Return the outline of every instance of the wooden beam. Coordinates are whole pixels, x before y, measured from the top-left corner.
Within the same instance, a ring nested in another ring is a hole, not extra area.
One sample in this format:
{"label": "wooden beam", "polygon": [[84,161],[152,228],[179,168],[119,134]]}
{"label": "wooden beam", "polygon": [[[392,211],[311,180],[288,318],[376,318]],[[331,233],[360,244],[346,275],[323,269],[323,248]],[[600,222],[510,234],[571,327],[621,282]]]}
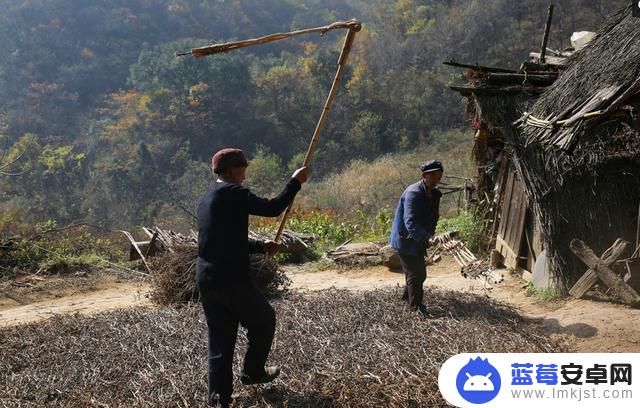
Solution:
{"label": "wooden beam", "polygon": [[501,73],[517,73],[517,71],[506,69],[494,67],[490,67],[478,65],[478,64],[474,65],[468,64],[458,63],[452,60],[448,61],[442,63],[445,65],[461,68],[465,68],[472,69],[478,71],[492,72]]}
{"label": "wooden beam", "polygon": [[584,242],[578,239],[573,239],[570,244],[571,250],[588,266],[595,271],[599,278],[621,298],[627,304],[634,307],[640,307],[640,295],[619,277],[599,258],[592,251]]}
{"label": "wooden beam", "polygon": [[543,86],[548,86],[557,80],[558,76],[557,74],[541,74],[511,73],[488,73],[486,76],[486,81],[493,83],[516,84],[535,84]]}
{"label": "wooden beam", "polygon": [[454,86],[450,86],[451,89],[460,93],[464,96],[468,96],[472,94],[484,94],[495,95],[513,93],[518,93],[541,94],[547,89],[546,87],[526,85],[525,86],[519,85],[511,85],[513,86],[491,87],[474,87]]}
{"label": "wooden beam", "polygon": [[[598,276],[593,269],[588,269],[582,276],[573,286],[568,293],[576,298],[581,298],[598,282]],[[615,241],[613,245],[604,252],[601,258],[608,268],[618,260],[629,250],[631,243],[620,238]]]}

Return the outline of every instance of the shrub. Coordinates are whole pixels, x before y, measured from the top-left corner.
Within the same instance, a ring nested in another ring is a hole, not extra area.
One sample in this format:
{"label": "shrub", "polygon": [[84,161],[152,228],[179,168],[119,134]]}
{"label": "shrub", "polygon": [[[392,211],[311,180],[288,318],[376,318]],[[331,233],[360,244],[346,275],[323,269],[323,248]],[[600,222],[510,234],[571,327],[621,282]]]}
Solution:
{"label": "shrub", "polygon": [[[59,228],[54,221],[48,221],[29,227],[13,219],[11,226],[6,222],[1,225],[2,236],[0,240],[0,278],[17,274],[32,273],[39,271],[47,273],[63,273],[73,271],[84,265],[91,265],[99,267],[105,267],[111,262],[121,261],[125,257],[124,250],[118,245],[114,244],[115,234],[97,230],[93,227],[82,225],[77,225]],[[14,231],[30,234],[27,236],[16,235]]]}
{"label": "shrub", "polygon": [[457,216],[450,218],[441,218],[437,226],[436,232],[441,233],[457,229],[460,233],[460,238],[472,252],[478,256],[483,255],[486,251],[487,233],[482,220],[471,212],[463,212]]}
{"label": "shrub", "polygon": [[[305,187],[302,193],[307,201],[320,207],[330,209],[340,213],[346,212],[362,211],[374,218],[381,208],[387,207],[394,210],[400,195],[406,187],[420,179],[419,165],[429,159],[438,158],[443,161],[445,172],[443,181],[447,181],[447,175],[454,175],[470,177],[474,175],[474,165],[468,152],[469,148],[465,132],[461,130],[453,130],[433,135],[434,139],[444,147],[429,145],[420,146],[409,152],[388,154],[371,161],[357,160],[351,162],[339,172],[330,175],[319,181],[312,179]],[[450,194],[443,197],[441,212],[446,213],[447,209],[456,207],[458,199],[457,194]],[[454,180],[451,184],[459,184],[459,180]]]}
{"label": "shrub", "polygon": [[[341,244],[348,240],[357,241],[378,241],[387,239],[391,229],[393,218],[393,211],[385,206],[372,216],[361,210],[350,213],[346,212],[340,213],[332,210],[315,207],[316,208],[297,208],[293,210],[287,222],[286,228],[298,232],[315,236],[315,243],[322,247],[326,247]],[[280,220],[265,218],[259,218],[252,221],[252,228],[273,231],[277,230]]]}

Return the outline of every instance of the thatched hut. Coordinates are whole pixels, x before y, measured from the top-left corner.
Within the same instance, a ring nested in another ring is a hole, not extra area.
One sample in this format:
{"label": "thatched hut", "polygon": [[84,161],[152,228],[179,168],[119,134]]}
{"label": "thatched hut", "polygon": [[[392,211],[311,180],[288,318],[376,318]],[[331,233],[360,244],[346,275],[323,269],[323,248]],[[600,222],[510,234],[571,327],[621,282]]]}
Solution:
{"label": "thatched hut", "polygon": [[523,63],[518,71],[501,68],[460,64],[453,61],[446,64],[467,69],[468,84],[450,87],[465,97],[466,117],[470,119],[475,130],[473,153],[478,168],[477,181],[477,193],[479,205],[488,210],[490,234],[495,240],[495,247],[503,255],[505,266],[532,272],[536,259],[542,250],[542,240],[538,223],[529,206],[521,178],[515,168],[513,158],[514,152],[508,141],[514,140],[518,132],[518,128],[512,124],[534,104],[537,99],[558,77],[563,59],[555,56],[553,64],[542,64],[530,61]]}
{"label": "thatched hut", "polygon": [[533,209],[539,220],[550,271],[564,287],[573,283],[586,269],[568,248],[572,238],[580,238],[593,248],[596,253],[601,253],[619,237],[635,243],[640,197],[640,67],[640,19],[633,16],[630,7],[618,12],[609,19],[585,48],[571,57],[559,78],[536,102],[521,119],[520,132],[509,132],[508,142],[513,146],[515,165],[524,182],[525,188]]}
{"label": "thatched hut", "polygon": [[[517,74],[550,80],[545,83],[533,83],[526,78],[517,86],[502,86],[499,90],[487,81],[487,73],[467,87],[451,87],[466,97],[481,124],[491,136],[505,143],[505,157],[498,186],[502,189],[501,218],[497,229],[496,246],[511,257],[511,262],[530,270],[541,249],[546,249],[549,272],[560,286],[568,288],[586,269],[569,248],[570,239],[580,238],[600,254],[619,237],[635,242],[640,196],[640,94],[640,19],[633,17],[629,7],[611,16],[586,47],[558,64],[555,79],[548,64],[525,64]],[[478,136],[473,150],[478,150]],[[478,68],[470,78],[475,79]],[[542,68],[545,72],[532,72]]]}

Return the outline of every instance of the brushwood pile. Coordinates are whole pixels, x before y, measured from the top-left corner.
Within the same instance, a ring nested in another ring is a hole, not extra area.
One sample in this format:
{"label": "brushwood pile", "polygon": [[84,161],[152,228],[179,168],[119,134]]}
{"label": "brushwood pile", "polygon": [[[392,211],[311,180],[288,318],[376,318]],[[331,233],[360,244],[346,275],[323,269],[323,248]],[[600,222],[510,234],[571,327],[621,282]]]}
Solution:
{"label": "brushwood pile", "polygon": [[[560,352],[564,347],[542,335],[535,323],[520,316],[514,310],[475,295],[427,288],[428,318],[405,310],[399,299],[400,288],[361,292],[352,292],[334,289],[307,293],[289,293],[273,302],[278,317],[276,335],[269,362],[283,366],[282,375],[273,383],[264,386],[236,387],[234,406],[395,407],[440,405],[445,403],[438,390],[437,376],[440,365],[452,355],[464,352]],[[205,407],[207,350],[206,323],[199,303],[189,303],[178,307],[155,307],[120,310],[92,316],[65,316],[38,323],[0,329],[0,407],[85,407],[89,406],[166,407]],[[234,364],[238,374],[247,339],[241,334]]]}

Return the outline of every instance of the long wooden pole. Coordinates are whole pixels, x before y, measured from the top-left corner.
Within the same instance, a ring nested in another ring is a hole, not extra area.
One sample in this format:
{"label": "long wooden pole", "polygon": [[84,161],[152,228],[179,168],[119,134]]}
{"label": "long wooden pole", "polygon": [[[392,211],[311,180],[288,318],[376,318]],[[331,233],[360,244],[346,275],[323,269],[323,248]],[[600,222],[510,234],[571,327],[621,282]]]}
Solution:
{"label": "long wooden pole", "polygon": [[540,59],[540,63],[544,64],[545,62],[546,48],[550,30],[553,13],[554,7],[554,5],[549,5],[548,12],[548,16],[547,21],[545,26],[545,30],[541,47]]}
{"label": "long wooden pole", "polygon": [[[316,148],[317,143],[343,75],[349,53],[351,49],[356,33],[361,30],[361,24],[359,20],[352,19],[347,21],[336,22],[327,26],[301,30],[285,33],[279,33],[253,39],[212,45],[193,49],[189,52],[175,54],[179,56],[191,55],[195,57],[199,57],[233,50],[244,47],[263,44],[299,35],[311,33],[321,33],[322,36],[329,30],[346,28],[348,29],[338,62],[338,68],[335,76],[328,96],[313,135],[305,158],[303,166],[308,166],[310,163]],[[279,242],[285,225],[293,206],[293,199],[285,211],[280,224],[274,241]]]}
{"label": "long wooden pole", "polygon": [[201,57],[209,55],[233,50],[249,46],[264,44],[296,36],[312,33],[319,33],[323,35],[330,30],[347,28],[351,30],[359,31],[361,26],[360,22],[354,19],[336,22],[326,26],[300,30],[284,33],[277,33],[253,39],[224,43],[216,44],[192,49],[187,52],[177,52],[175,56],[182,56],[191,55],[195,57]]}
{"label": "long wooden pole", "polygon": [[[349,26],[338,62],[338,68],[335,76],[328,96],[313,135],[304,161],[303,166],[309,166],[316,148],[317,143],[330,109],[334,98],[340,85],[341,80],[343,75],[349,53],[356,34],[361,28],[360,23]],[[285,225],[293,206],[293,199],[285,211],[275,237],[275,241],[279,242]]]}

